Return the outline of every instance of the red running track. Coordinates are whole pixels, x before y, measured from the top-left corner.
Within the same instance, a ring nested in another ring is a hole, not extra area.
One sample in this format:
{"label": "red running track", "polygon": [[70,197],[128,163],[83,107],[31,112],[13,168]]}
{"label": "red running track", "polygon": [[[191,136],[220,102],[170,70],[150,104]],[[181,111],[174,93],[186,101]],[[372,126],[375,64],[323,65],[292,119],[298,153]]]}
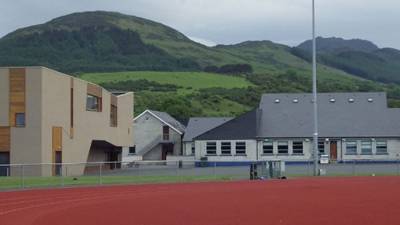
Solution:
{"label": "red running track", "polygon": [[187,225],[328,225],[400,225],[400,177],[362,177],[360,178],[318,178],[266,181],[255,181],[178,184],[95,187],[91,188],[73,188],[42,190],[32,190],[0,193],[0,225],[7,225]]}

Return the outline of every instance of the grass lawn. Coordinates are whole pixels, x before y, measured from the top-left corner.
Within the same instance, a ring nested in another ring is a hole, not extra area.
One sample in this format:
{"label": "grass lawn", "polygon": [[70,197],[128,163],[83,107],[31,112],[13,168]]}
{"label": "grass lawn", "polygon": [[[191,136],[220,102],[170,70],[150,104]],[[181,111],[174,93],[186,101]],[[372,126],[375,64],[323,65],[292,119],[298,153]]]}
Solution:
{"label": "grass lawn", "polygon": [[144,79],[157,82],[163,84],[172,84],[186,88],[198,89],[216,87],[220,87],[229,89],[232,88],[243,88],[253,85],[248,81],[242,77],[223,75],[210,73],[198,72],[162,72],[142,71],[144,72],[136,71],[131,72],[124,72],[102,73],[90,73],[81,75],[80,78],[98,84],[106,82],[113,82]]}
{"label": "grass lawn", "polygon": [[19,177],[0,177],[0,190],[12,189],[16,189],[24,187],[27,188],[36,188],[68,186],[90,185],[109,184],[137,184],[160,183],[192,182],[223,180],[230,180],[234,179],[234,176],[226,175],[207,175],[205,176],[101,176],[101,180],[99,176],[85,176],[77,177],[75,181],[73,177],[27,177],[23,180]]}

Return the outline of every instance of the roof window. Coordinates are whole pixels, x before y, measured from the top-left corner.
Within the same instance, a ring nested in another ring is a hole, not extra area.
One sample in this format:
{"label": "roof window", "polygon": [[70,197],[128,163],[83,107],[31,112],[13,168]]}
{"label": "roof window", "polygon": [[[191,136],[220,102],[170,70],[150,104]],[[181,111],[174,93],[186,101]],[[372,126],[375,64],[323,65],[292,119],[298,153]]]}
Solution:
{"label": "roof window", "polygon": [[369,102],[373,102],[373,99],[372,98],[368,98],[367,101]]}
{"label": "roof window", "polygon": [[293,103],[298,103],[300,101],[297,99],[293,99]]}
{"label": "roof window", "polygon": [[276,103],[280,103],[280,99],[275,99],[274,103],[275,102]]}
{"label": "roof window", "polygon": [[348,100],[350,103],[354,103],[354,99],[353,98],[349,98]]}
{"label": "roof window", "polygon": [[331,103],[335,103],[337,101],[333,98],[332,98],[329,100]]}

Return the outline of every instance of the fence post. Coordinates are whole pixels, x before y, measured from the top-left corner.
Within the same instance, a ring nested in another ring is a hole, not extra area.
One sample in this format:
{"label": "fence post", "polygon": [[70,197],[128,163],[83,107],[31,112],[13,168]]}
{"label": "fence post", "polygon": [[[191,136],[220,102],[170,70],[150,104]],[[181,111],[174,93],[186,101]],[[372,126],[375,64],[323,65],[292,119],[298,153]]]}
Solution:
{"label": "fence post", "polygon": [[397,176],[399,176],[400,174],[400,160],[398,157],[397,162]]}
{"label": "fence post", "polygon": [[217,162],[215,160],[213,168],[214,179],[217,180],[217,175],[216,171],[217,167],[216,169],[217,165],[216,167]]}
{"label": "fence post", "polygon": [[61,170],[61,186],[64,187],[65,185],[64,176],[64,172],[63,174],[64,170],[64,166],[61,164],[61,168],[60,166]]}
{"label": "fence post", "polygon": [[25,182],[24,178],[25,180],[24,175],[24,165],[21,165],[21,188],[24,189],[25,187],[25,183],[23,182]]}
{"label": "fence post", "polygon": [[99,166],[99,184],[102,185],[102,163],[100,163]]}

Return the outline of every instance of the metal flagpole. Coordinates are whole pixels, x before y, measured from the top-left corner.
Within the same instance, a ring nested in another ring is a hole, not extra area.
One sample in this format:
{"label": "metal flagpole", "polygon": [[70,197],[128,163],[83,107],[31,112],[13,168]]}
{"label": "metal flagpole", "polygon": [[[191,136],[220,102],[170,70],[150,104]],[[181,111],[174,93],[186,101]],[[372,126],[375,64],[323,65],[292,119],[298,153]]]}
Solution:
{"label": "metal flagpole", "polygon": [[316,69],[317,71],[316,58],[316,54],[315,23],[315,0],[312,0],[312,34],[313,38],[312,43],[312,59],[313,87],[313,106],[314,128],[313,139],[314,171],[314,176],[318,176],[319,174],[318,161],[318,115],[317,94],[317,74]]}

